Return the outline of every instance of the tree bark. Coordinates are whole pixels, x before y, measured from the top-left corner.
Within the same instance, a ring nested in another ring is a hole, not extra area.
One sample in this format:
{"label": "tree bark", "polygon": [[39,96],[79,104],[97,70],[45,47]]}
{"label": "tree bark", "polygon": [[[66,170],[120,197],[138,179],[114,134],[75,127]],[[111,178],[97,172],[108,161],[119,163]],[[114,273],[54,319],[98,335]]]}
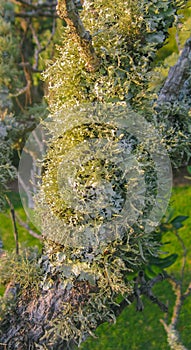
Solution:
{"label": "tree bark", "polygon": [[60,18],[64,19],[70,29],[70,31],[75,41],[78,43],[79,49],[86,62],[86,66],[88,71],[92,72],[96,71],[99,67],[100,66],[100,62],[96,54],[92,43],[92,39],[91,34],[87,31],[86,30],[82,22],[78,13],[77,7],[75,5],[73,0],[58,0],[57,11],[58,14]]}
{"label": "tree bark", "polygon": [[[64,327],[73,327],[71,313],[80,313],[85,305],[90,299],[92,293],[98,293],[97,287],[90,285],[88,281],[76,281],[71,289],[67,284],[63,289],[63,285],[60,281],[58,275],[54,284],[47,290],[41,290],[37,291],[27,290],[20,295],[19,285],[11,283],[6,291],[6,297],[11,297],[13,302],[14,308],[1,324],[0,337],[0,350],[33,350],[40,349],[57,350],[74,349],[80,342],[85,340],[88,336],[92,335],[96,328],[101,324],[108,321],[112,322],[113,318],[107,316],[107,313],[102,317],[101,311],[99,318],[92,325],[88,325],[88,330],[82,328],[82,332],[79,339],[71,335],[67,337]],[[140,297],[144,295],[159,306],[163,311],[167,311],[166,306],[159,301],[152,293],[152,287],[157,283],[167,277],[160,274],[148,282],[145,281],[142,270],[135,282],[135,287],[132,293],[130,294],[119,303],[111,305],[110,307],[115,317],[119,316],[123,310],[135,300],[137,301],[137,311],[143,311],[143,304]],[[57,327],[61,324],[63,319],[67,320],[63,324],[62,337],[53,325]],[[74,326],[79,328],[81,333],[80,321]],[[67,319],[67,308],[71,311]]]}
{"label": "tree bark", "polygon": [[[59,336],[59,332],[53,331],[52,324],[58,320],[66,317],[68,303],[73,308],[73,312],[77,312],[84,303],[88,301],[91,293],[93,292],[89,286],[89,283],[84,281],[79,284],[79,281],[70,291],[66,285],[65,289],[57,280],[50,290],[46,291],[40,290],[39,294],[32,294],[30,291],[28,295],[23,295],[19,296],[19,287],[11,284],[6,292],[6,296],[14,298],[16,304],[13,312],[6,316],[6,318],[1,325],[0,342],[0,350],[33,350],[40,349],[57,350],[72,349],[76,347],[76,343],[72,338],[67,340]],[[129,303],[124,299],[119,306],[115,306],[113,311],[118,316]],[[82,337],[84,340],[90,335],[84,330]],[[134,298],[133,294],[128,297],[129,302],[133,302]],[[97,326],[107,320],[101,319],[100,319]],[[92,332],[96,329],[92,326]],[[83,288],[83,295],[81,291]]]}
{"label": "tree bark", "polygon": [[157,103],[171,102],[175,102],[173,101],[179,100],[179,98],[181,90],[186,90],[185,84],[186,80],[190,77],[191,65],[191,36],[186,42],[181,54],[177,62],[174,66],[170,68],[168,76],[159,94]]}
{"label": "tree bark", "polygon": [[69,344],[72,348],[74,345],[73,341],[67,342],[58,337],[52,341],[53,336],[51,331],[49,333],[51,321],[57,317],[61,316],[64,311],[63,304],[68,302],[71,298],[72,291],[63,290],[57,282],[52,288],[52,289],[45,292],[41,291],[40,295],[31,295],[25,296],[25,301],[23,297],[17,299],[17,306],[14,313],[7,316],[6,320],[1,328],[2,332],[0,340],[0,349],[21,350],[25,350],[44,349],[44,345],[48,350],[64,350]]}

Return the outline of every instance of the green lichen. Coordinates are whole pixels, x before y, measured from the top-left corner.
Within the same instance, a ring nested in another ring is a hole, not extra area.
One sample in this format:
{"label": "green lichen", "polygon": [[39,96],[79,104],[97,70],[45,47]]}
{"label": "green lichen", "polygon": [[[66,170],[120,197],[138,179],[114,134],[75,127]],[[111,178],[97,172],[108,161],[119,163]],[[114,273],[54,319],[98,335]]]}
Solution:
{"label": "green lichen", "polygon": [[[35,198],[36,204],[36,216],[40,223],[45,243],[44,252],[40,264],[43,275],[40,281],[40,288],[45,292],[51,291],[57,282],[62,289],[68,292],[69,298],[63,305],[63,311],[50,321],[49,330],[52,344],[59,337],[67,341],[74,339],[78,344],[103,321],[116,321],[113,309],[119,297],[128,299],[134,289],[131,276],[144,266],[152,256],[157,257],[160,249],[160,240],[152,230],[146,230],[147,221],[154,230],[157,218],[154,208],[161,203],[158,188],[161,180],[168,169],[166,161],[168,156],[164,146],[167,139],[165,132],[168,128],[168,123],[158,126],[156,112],[153,107],[153,94],[148,87],[152,74],[152,63],[158,49],[163,43],[168,34],[168,29],[173,23],[177,9],[177,2],[161,1],[97,1],[87,1],[81,14],[85,26],[91,33],[96,53],[100,59],[100,68],[95,72],[90,74],[86,69],[86,63],[68,28],[64,28],[62,45],[58,49],[58,57],[50,63],[43,76],[49,85],[47,97],[52,117],[44,123],[51,137],[48,143],[48,150],[42,165],[42,182]],[[139,121],[132,112],[132,107],[144,116],[144,120],[155,121],[157,128]],[[169,136],[169,146],[176,150],[179,141]],[[163,199],[166,195],[165,180],[161,186]],[[158,156],[162,161],[156,166]],[[127,207],[126,198],[130,199]],[[103,108],[99,111],[100,102]],[[157,133],[160,129],[162,136]]]}

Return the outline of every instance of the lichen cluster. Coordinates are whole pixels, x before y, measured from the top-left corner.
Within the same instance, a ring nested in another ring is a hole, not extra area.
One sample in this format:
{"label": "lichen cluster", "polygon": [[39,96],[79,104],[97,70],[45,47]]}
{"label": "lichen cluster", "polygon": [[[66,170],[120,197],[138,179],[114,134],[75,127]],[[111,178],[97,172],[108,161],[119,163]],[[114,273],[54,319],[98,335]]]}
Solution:
{"label": "lichen cluster", "polygon": [[[56,121],[52,118],[44,122],[48,130],[49,139],[48,144],[48,150],[43,161],[39,165],[42,170],[42,183],[35,198],[36,204],[36,215],[41,218],[41,226],[45,241],[45,254],[41,261],[44,272],[44,277],[40,287],[46,292],[51,291],[57,281],[71,296],[63,306],[63,313],[50,321],[55,333],[58,328],[64,340],[74,339],[80,343],[87,334],[91,334],[100,322],[115,320],[113,308],[117,306],[117,297],[128,298],[133,292],[133,284],[132,277],[146,263],[151,255],[157,256],[160,246],[158,241],[151,231],[147,232],[146,227],[148,220],[153,229],[156,225],[156,218],[152,212],[156,206],[159,189],[159,177],[163,178],[164,182],[162,187],[164,192],[168,160],[165,148],[158,146],[160,140],[152,125],[148,123],[122,104],[115,105],[111,103],[104,106],[87,104],[57,113]],[[155,156],[161,158],[162,168],[158,172]]]}
{"label": "lichen cluster", "polygon": [[[39,191],[35,198],[37,215],[43,218],[41,222],[41,228],[47,238],[66,246],[92,248],[95,254],[100,245],[105,246],[108,242],[126,239],[127,233],[135,229],[144,232],[149,219],[152,228],[158,224],[156,216],[152,210],[157,205],[159,196],[166,190],[165,196],[168,196],[169,187],[165,185],[165,181],[170,183],[170,164],[165,148],[160,145],[161,139],[152,126],[129,109],[122,105],[109,104],[105,105],[90,105],[86,104],[70,111],[66,109],[57,115],[56,123],[52,120],[46,123],[52,135],[42,168],[42,183]],[[161,199],[158,211],[161,212]]]}
{"label": "lichen cluster", "polygon": [[137,1],[121,1],[119,0],[114,3],[111,1],[86,1],[80,14],[85,27],[92,35],[93,43],[97,55],[101,60],[99,69],[95,72],[90,74],[86,69],[86,63],[84,59],[80,54],[80,50],[70,31],[67,27],[63,29],[63,43],[58,49],[58,57],[49,66],[44,73],[44,78],[49,83],[48,96],[49,107],[53,113],[66,106],[71,106],[88,101],[111,102],[125,101],[139,107],[143,100],[148,100],[148,96],[147,85],[150,78],[149,72],[152,68],[151,63],[154,59],[158,48],[162,45],[168,33],[168,29],[174,21],[174,16],[176,12],[176,2],[162,1],[149,1],[145,0]]}
{"label": "lichen cluster", "polygon": [[[133,292],[132,276],[148,262],[150,257],[157,257],[160,249],[160,239],[154,231],[164,209],[161,205],[161,199],[170,196],[168,191],[170,172],[167,152],[164,146],[166,141],[173,157],[177,157],[180,138],[183,142],[182,148],[188,148],[188,142],[184,143],[186,135],[181,136],[181,124],[171,123],[171,119],[165,120],[164,108],[156,110],[153,103],[154,95],[147,87],[152,75],[152,64],[158,48],[163,44],[168,32],[168,28],[173,24],[177,9],[177,1],[123,1],[119,0],[111,1],[86,1],[80,14],[86,28],[91,33],[96,54],[100,60],[100,68],[91,74],[87,69],[85,59],[80,54],[79,44],[74,39],[68,28],[63,28],[63,40],[55,60],[49,64],[43,76],[48,83],[47,97],[51,115],[44,123],[49,135],[48,150],[40,165],[42,173],[40,187],[34,199],[36,204],[36,217],[41,227],[45,245],[43,255],[38,263],[41,272],[38,281],[41,294],[45,297],[57,288],[64,291],[66,297],[56,315],[52,312],[46,332],[54,345],[57,339],[72,340],[79,344],[103,321],[115,321],[114,307],[118,307],[119,300],[128,298]],[[187,110],[181,119],[184,126],[188,120]],[[141,120],[132,112],[132,108],[142,115]],[[30,285],[25,286],[20,286],[30,293]],[[42,349],[40,344],[37,348]]]}
{"label": "lichen cluster", "polygon": [[[149,143],[164,145],[164,133],[160,141],[152,136],[148,128],[144,141],[129,131],[128,116],[122,127],[115,123],[116,119],[121,117],[119,110],[123,105],[132,107],[151,122],[155,113],[152,106],[153,93],[148,90],[148,83],[151,76],[152,64],[158,48],[162,45],[175,18],[177,2],[161,1],[98,1],[85,1],[80,15],[87,30],[91,33],[95,51],[100,61],[100,68],[91,74],[86,68],[85,60],[76,41],[68,28],[64,28],[62,46],[58,47],[57,58],[49,64],[43,76],[48,83],[48,92],[47,97],[52,117],[45,123],[51,135],[48,151],[42,166],[42,184],[36,198],[37,216],[41,218],[41,226],[46,243],[45,248],[46,256],[43,263],[45,274],[42,286],[47,291],[53,287],[56,277],[64,288],[75,294],[65,306],[65,311],[57,319],[52,320],[53,334],[57,333],[66,340],[74,339],[80,343],[102,321],[114,318],[112,306],[116,304],[118,295],[128,299],[133,287],[130,274],[136,273],[147,261],[147,257],[158,255],[159,243],[152,233],[145,230],[147,220],[152,218],[151,213],[157,202],[158,180],[162,177],[159,168],[166,170],[165,166],[156,167],[152,155],[156,150],[148,147]],[[109,104],[115,111],[111,111],[109,121],[105,115],[110,112],[107,104],[107,112],[94,115],[91,108],[98,103]],[[130,198],[129,206],[125,208],[126,218],[123,213],[127,198]],[[132,213],[132,207],[136,214],[136,219]],[[134,203],[130,201],[135,193]],[[143,129],[139,123],[137,129]]]}

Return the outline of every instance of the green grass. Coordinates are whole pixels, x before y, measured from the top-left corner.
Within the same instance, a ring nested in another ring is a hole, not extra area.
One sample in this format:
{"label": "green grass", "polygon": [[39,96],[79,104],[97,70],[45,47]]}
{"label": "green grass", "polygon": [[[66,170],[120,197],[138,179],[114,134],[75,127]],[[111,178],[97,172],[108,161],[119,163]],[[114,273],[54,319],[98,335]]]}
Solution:
{"label": "green grass", "polygon": [[[179,229],[178,232],[179,236],[182,238],[187,249],[187,262],[186,267],[187,273],[189,273],[191,264],[191,242],[190,238],[191,234],[191,186],[187,186],[183,187],[178,187],[174,188],[171,201],[171,205],[173,210],[173,217],[180,215],[188,216],[188,219],[183,222],[183,228]],[[180,243],[177,239],[174,233],[171,232],[166,234],[165,233],[164,242],[169,241],[171,243],[166,246],[168,251],[171,253],[176,253],[180,256],[175,263],[167,270],[174,274],[178,277],[181,269],[182,263],[182,248]]]}
{"label": "green grass", "polygon": [[[95,332],[97,339],[89,338],[80,348],[80,350],[161,350],[170,350],[166,340],[166,334],[159,320],[164,316],[162,312],[156,305],[152,304],[147,300],[144,300],[145,310],[141,313],[135,312],[135,303],[126,308],[117,320],[116,324],[102,324]],[[179,233],[183,239],[188,249],[188,256],[186,270],[186,278],[188,282],[191,275],[191,254],[190,250],[191,244],[190,240],[191,226],[191,186],[174,188],[171,202],[173,206],[174,210],[173,216],[182,215],[186,215],[190,217],[184,222],[184,227],[179,230]],[[190,312],[191,308],[191,296],[185,303],[181,313],[180,321],[178,325],[184,345],[191,350],[191,316]],[[4,249],[13,250],[15,246],[12,230],[12,225],[9,217],[6,212],[5,214],[0,214],[0,235],[3,241]],[[165,241],[171,241],[171,244],[165,245],[165,250],[172,253],[176,252],[180,255],[176,262],[168,271],[178,277],[180,272],[181,264],[181,247],[173,233],[165,234]],[[169,306],[169,312],[171,313],[175,298],[172,290],[167,281],[163,281],[155,287],[155,293],[165,304],[168,300]],[[29,235],[27,231],[19,226],[19,240],[27,245],[36,245],[41,246],[40,242],[36,239]],[[17,194],[11,194],[11,199],[15,207],[16,211],[24,221],[26,217]]]}
{"label": "green grass", "polygon": [[[15,250],[15,243],[13,231],[13,227],[10,215],[10,210],[7,206],[7,211],[3,212],[5,213],[0,213],[0,239],[2,240],[3,244],[3,249],[8,251],[12,251]],[[18,234],[19,238],[19,245],[23,247],[32,246],[36,246],[40,248],[42,247],[40,240],[37,239],[28,233],[28,231],[17,223]],[[8,196],[15,209],[15,213],[24,221],[27,222],[27,218],[22,206],[19,194],[18,193],[10,192],[12,193],[8,193]],[[0,295],[3,295],[5,288],[4,286],[0,285]],[[32,224],[30,224],[30,228],[37,232]]]}
{"label": "green grass", "polygon": [[[0,213],[0,238],[2,239],[3,243],[3,249],[7,250],[11,250],[15,249],[15,243],[13,231],[13,226],[10,217],[10,211],[9,209],[4,213]],[[40,240],[37,239],[28,233],[29,232],[17,223],[18,228],[19,242],[26,245],[27,246],[32,246],[37,245],[38,247],[42,247],[41,246]],[[18,214],[21,219],[26,222],[27,218],[22,206],[19,194],[17,193],[13,193],[13,192],[8,194],[8,196],[12,203],[14,207],[16,214]],[[34,229],[35,232],[37,232],[34,227],[35,226],[30,225],[31,229]]]}

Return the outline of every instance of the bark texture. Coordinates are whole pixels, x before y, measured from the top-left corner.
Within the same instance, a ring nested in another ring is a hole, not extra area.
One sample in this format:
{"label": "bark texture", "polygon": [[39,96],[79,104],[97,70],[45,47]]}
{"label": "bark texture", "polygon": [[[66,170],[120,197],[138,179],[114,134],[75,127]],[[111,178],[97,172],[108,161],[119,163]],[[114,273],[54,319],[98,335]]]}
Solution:
{"label": "bark texture", "polygon": [[167,78],[160,92],[158,99],[158,103],[169,102],[173,102],[179,99],[181,91],[181,90],[185,90],[184,93],[186,92],[186,81],[190,78],[191,64],[191,36],[187,41],[177,62],[173,67],[171,67]]}
{"label": "bark texture", "polygon": [[[6,320],[1,327],[2,332],[0,340],[0,349],[20,350],[47,349],[51,350],[68,349],[72,349],[75,344],[72,340],[68,342],[60,337],[58,332],[57,336],[53,338],[53,332],[49,330],[52,329],[52,323],[58,318],[63,316],[65,308],[64,304],[73,301],[73,304],[76,304],[79,296],[79,291],[74,289],[67,291],[67,288],[63,289],[61,285],[57,281],[49,291],[42,291],[37,295],[28,294],[24,296],[18,297],[15,294],[16,303],[16,307],[14,308],[14,312],[7,315]],[[83,284],[84,295],[82,298],[81,302],[83,302],[83,298],[88,298],[87,290],[87,288]],[[10,289],[6,292],[13,295],[13,289]],[[81,304],[78,300],[78,306]]]}
{"label": "bark texture", "polygon": [[[23,293],[19,295],[20,291],[18,285],[10,284],[6,292],[6,297],[12,297],[12,303],[13,307],[8,315],[5,316],[4,320],[1,324],[0,345],[0,350],[41,350],[45,349],[52,350],[58,350],[73,349],[80,342],[85,340],[88,336],[92,335],[94,330],[101,324],[107,321],[113,322],[113,319],[107,317],[107,311],[105,314],[100,311],[99,319],[91,324],[91,317],[88,325],[89,329],[81,327],[80,317],[77,324],[72,324],[73,320],[70,315],[77,313],[83,317],[83,309],[90,301],[93,292],[95,296],[98,290],[87,281],[76,281],[73,287],[69,289],[69,284],[64,287],[58,277],[51,288],[46,291],[41,289],[37,292],[28,289]],[[157,283],[163,280],[166,276],[159,275],[146,283],[142,270],[135,281],[134,291],[118,304],[112,304],[111,309],[115,317],[119,316],[122,311],[135,300],[137,304],[137,311],[142,311],[144,307],[141,299],[141,295],[145,295],[150,301],[157,304],[163,311],[167,311],[166,306],[159,301],[152,293],[152,287]],[[71,334],[67,337],[67,327],[75,331],[79,329],[79,339],[75,336]],[[63,319],[66,323],[61,324]]]}
{"label": "bark texture", "polygon": [[88,71],[92,72],[96,71],[99,67],[100,66],[100,62],[95,52],[94,48],[92,44],[92,39],[91,35],[85,28],[78,13],[77,7],[74,2],[73,0],[59,0],[58,3],[57,8],[57,12],[60,18],[64,19],[66,22],[74,39],[78,44],[81,55],[85,58],[86,62],[86,66]]}

